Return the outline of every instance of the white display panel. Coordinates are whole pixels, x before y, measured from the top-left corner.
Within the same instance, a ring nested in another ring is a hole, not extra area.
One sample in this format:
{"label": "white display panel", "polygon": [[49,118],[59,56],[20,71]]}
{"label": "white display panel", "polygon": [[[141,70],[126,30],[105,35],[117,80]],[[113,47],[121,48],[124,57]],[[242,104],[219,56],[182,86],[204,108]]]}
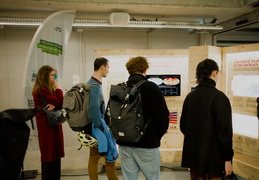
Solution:
{"label": "white display panel", "polygon": [[234,75],[233,78],[232,83],[232,87],[233,95],[236,96],[256,97],[259,97],[259,75]]}
{"label": "white display panel", "polygon": [[[179,74],[183,75],[181,81],[181,85],[182,93],[180,94],[187,94],[188,76],[187,77],[188,71],[188,55],[163,55],[159,56],[155,55],[140,55],[138,56],[143,56],[147,58],[149,63],[149,69],[147,70],[147,74]],[[128,60],[132,57],[136,57],[137,56],[123,55],[116,55],[112,56],[103,56],[109,60],[110,70],[110,71],[107,77],[103,79],[103,88],[105,99],[108,99],[109,95],[110,87],[113,84],[117,84],[122,82],[127,81],[129,75],[125,66]]]}
{"label": "white display panel", "polygon": [[248,71],[258,71],[259,69],[259,51],[253,51],[249,52],[233,53],[231,53],[226,55],[228,69],[229,67],[231,70],[236,72],[241,71],[241,72]]}
{"label": "white display panel", "polygon": [[242,112],[247,112],[247,114],[255,110],[251,104],[256,103],[250,99],[259,97],[259,51],[252,51],[250,52],[231,53],[226,55],[227,65],[226,63],[227,73],[227,90],[231,96],[230,97],[236,99],[233,103],[233,108],[238,108],[234,112],[240,112],[240,114],[236,113],[233,113],[233,129],[235,134],[238,134],[253,138],[258,138],[258,117],[251,115],[245,115],[246,113],[242,114]]}
{"label": "white display panel", "polygon": [[236,134],[238,134],[246,136],[253,138],[258,138],[258,118],[253,116],[249,116],[241,114],[237,114],[233,113],[233,132]]}

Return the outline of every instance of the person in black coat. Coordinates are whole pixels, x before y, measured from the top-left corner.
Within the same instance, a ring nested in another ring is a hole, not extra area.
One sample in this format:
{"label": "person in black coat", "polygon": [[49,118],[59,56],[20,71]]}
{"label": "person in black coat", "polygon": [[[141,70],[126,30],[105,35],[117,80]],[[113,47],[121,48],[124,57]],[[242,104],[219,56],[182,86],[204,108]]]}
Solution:
{"label": "person in black coat", "polygon": [[232,160],[233,156],[232,141],[233,132],[232,127],[232,115],[230,102],[226,95],[215,87],[217,82],[219,69],[217,64],[214,60],[206,59],[198,64],[196,71],[196,75],[198,86],[193,91],[189,93],[184,101],[181,118],[180,119],[180,129],[184,136],[184,141],[182,159],[182,167],[190,168],[191,178],[192,180],[199,179],[222,179],[224,171],[228,175],[232,173]]}

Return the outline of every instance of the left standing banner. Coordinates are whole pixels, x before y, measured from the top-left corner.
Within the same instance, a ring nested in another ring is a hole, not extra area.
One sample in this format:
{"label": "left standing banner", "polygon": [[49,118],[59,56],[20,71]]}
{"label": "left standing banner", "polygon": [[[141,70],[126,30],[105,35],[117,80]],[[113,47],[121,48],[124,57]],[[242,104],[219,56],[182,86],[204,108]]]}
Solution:
{"label": "left standing banner", "polygon": [[[75,17],[75,10],[64,10],[54,13],[44,20],[44,22],[40,25],[35,34],[30,45],[27,55],[25,67],[26,67],[26,75],[24,79],[24,92],[24,96],[23,100],[25,108],[34,108],[34,105],[32,95],[32,90],[34,83],[36,79],[37,72],[40,67],[44,65],[49,65],[55,69],[55,77],[57,82],[61,82],[62,76],[63,64],[66,47],[68,43],[72,29],[72,25]],[[31,127],[31,136],[30,134],[28,149],[38,149],[38,135],[37,131],[35,117],[33,120],[27,124]]]}

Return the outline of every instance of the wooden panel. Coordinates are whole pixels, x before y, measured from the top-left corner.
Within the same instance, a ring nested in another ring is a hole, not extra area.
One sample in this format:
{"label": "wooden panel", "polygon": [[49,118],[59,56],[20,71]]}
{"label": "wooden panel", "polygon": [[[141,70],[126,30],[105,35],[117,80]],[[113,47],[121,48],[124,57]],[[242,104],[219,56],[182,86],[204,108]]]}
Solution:
{"label": "wooden panel", "polygon": [[[250,180],[255,180],[259,179],[259,142],[258,138],[252,138],[242,135],[234,134],[233,141],[233,146],[235,154],[233,162],[234,172],[243,177]],[[240,69],[233,69],[233,65],[228,67],[226,70],[227,64],[227,54],[236,53],[256,51],[259,51],[259,44],[248,44],[250,45],[245,45],[229,47],[222,48],[223,68],[224,66],[223,73],[223,77],[227,77],[224,82],[231,82],[234,74],[237,75],[242,71],[242,74],[251,75],[257,74],[259,73],[250,69],[246,72],[246,68]],[[256,116],[257,111],[256,108],[257,107],[256,98],[254,97],[234,96],[232,90],[231,83],[225,83],[225,89],[227,90],[227,94],[230,99],[232,105],[232,109],[233,113],[252,116]],[[259,54],[258,57],[259,60]]]}
{"label": "wooden panel", "polygon": [[[189,50],[189,88],[190,90],[192,86],[193,87],[197,86],[196,79],[196,68],[198,64],[198,63],[207,58],[209,58],[215,60],[218,64],[218,65],[221,70],[221,63],[222,65],[221,58],[221,48],[212,46],[198,46],[196,47],[190,47]],[[221,90],[222,89],[221,84],[222,79],[220,77],[217,83],[217,88]]]}
{"label": "wooden panel", "polygon": [[259,178],[259,173],[258,173],[259,171],[257,167],[254,167],[249,164],[244,163],[243,161],[239,161],[235,159],[234,158],[233,164],[233,168],[235,173],[244,178],[248,180],[258,180]]}
{"label": "wooden panel", "polygon": [[132,55],[136,56],[141,55],[188,55],[188,50],[186,49],[147,49],[143,50],[137,49],[106,49],[108,50],[102,49],[96,49],[96,55],[97,57],[104,56],[122,55]]}

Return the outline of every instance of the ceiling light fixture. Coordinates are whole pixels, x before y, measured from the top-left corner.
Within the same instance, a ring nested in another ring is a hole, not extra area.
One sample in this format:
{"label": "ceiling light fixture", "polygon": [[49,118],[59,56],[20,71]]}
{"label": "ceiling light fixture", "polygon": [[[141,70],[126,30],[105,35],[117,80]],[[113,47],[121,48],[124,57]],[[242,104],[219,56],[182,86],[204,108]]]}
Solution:
{"label": "ceiling light fixture", "polygon": [[42,22],[20,22],[16,21],[18,22],[10,21],[0,21],[0,25],[7,25],[14,26],[12,25],[17,26],[38,26],[42,24]]}
{"label": "ceiling light fixture", "polygon": [[[175,22],[152,21],[131,21],[126,25],[115,24],[111,24],[110,21],[106,20],[75,20],[73,24],[74,27],[108,27],[113,28],[111,27],[118,28],[163,28],[184,29],[192,29],[203,30],[201,29],[208,30],[219,30],[224,28],[221,26],[214,25],[210,23],[206,23],[202,24],[198,23]],[[44,20],[45,19],[24,19],[0,18],[0,25],[15,26],[37,26],[41,25]]]}
{"label": "ceiling light fixture", "polygon": [[76,27],[114,27],[133,28],[169,28],[192,29],[202,29],[219,30],[224,28],[220,26],[211,26],[193,25],[165,25],[147,24],[136,24],[120,25],[112,25],[108,23],[107,24],[89,23],[73,23],[73,26]]}

